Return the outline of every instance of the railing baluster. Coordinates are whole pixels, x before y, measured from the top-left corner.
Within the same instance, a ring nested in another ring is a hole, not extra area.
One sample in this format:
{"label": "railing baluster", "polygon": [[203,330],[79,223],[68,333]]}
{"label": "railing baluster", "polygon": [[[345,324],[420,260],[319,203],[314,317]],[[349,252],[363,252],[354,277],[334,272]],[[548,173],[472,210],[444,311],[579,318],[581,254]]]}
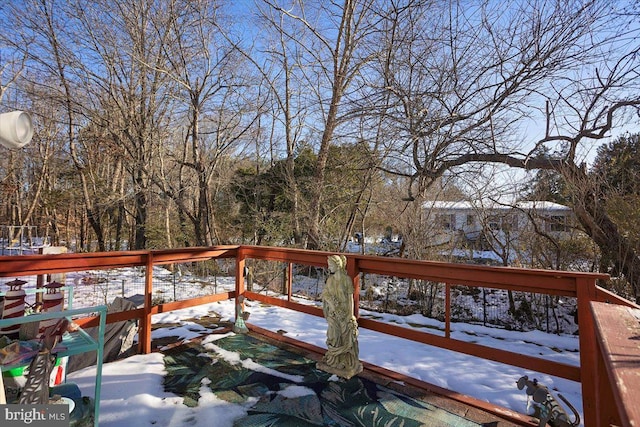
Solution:
{"label": "railing baluster", "polygon": [[451,285],[447,282],[445,285],[445,337],[450,339],[451,325]]}
{"label": "railing baluster", "polygon": [[287,265],[286,273],[287,275],[286,281],[287,285],[287,300],[291,302],[292,291],[292,287],[293,265],[290,261]]}

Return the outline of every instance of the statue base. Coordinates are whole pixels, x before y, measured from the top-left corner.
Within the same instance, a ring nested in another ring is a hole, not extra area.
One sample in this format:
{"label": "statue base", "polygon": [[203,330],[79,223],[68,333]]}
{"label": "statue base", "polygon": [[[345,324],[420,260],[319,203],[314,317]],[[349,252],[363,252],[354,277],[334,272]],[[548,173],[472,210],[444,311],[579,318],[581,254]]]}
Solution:
{"label": "statue base", "polygon": [[341,369],[327,364],[323,361],[316,362],[316,368],[325,372],[331,373],[336,375],[347,380],[363,371],[363,367],[362,363],[358,362],[357,366],[350,369]]}
{"label": "statue base", "polygon": [[244,334],[249,332],[249,330],[244,321],[242,318],[238,318],[232,328],[232,331],[237,334]]}

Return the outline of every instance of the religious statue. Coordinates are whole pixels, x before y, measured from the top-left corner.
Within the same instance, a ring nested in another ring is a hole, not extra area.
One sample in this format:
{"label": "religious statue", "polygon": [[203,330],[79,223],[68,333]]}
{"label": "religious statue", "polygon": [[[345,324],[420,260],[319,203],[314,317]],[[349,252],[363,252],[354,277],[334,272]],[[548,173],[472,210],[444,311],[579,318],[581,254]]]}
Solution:
{"label": "religious statue", "polygon": [[323,312],[328,325],[326,342],[327,350],[322,360],[316,364],[318,369],[335,374],[343,378],[348,379],[361,372],[363,368],[359,360],[358,331],[357,321],[354,315],[353,283],[346,271],[346,257],[342,255],[332,255],[328,257],[329,274],[322,292]]}

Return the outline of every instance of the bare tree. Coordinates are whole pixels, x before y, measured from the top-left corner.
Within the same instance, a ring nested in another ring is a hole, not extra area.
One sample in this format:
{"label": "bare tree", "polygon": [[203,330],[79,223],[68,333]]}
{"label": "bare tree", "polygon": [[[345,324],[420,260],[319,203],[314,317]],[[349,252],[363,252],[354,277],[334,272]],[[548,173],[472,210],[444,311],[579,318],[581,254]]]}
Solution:
{"label": "bare tree", "polygon": [[318,154],[315,167],[314,184],[310,189],[309,198],[310,202],[308,224],[308,248],[318,248],[322,246],[320,235],[323,188],[330,145],[334,142],[341,119],[340,109],[343,98],[362,67],[370,58],[359,56],[358,48],[363,45],[375,27],[372,21],[375,2],[371,0],[346,0],[341,4],[321,2],[296,3],[294,8],[286,9],[268,0],[264,0],[266,4],[286,18],[278,29],[290,40],[298,39],[300,34],[292,33],[287,25],[288,19],[301,25],[294,27],[309,36],[302,38],[306,44],[298,43],[298,48],[304,55],[303,73],[306,80],[304,88],[314,97],[315,115],[309,125],[317,129],[319,135]]}
{"label": "bare tree", "polygon": [[295,246],[304,245],[303,218],[305,210],[305,201],[301,193],[301,186],[296,171],[296,158],[304,141],[305,122],[308,108],[303,86],[305,75],[303,69],[304,49],[298,49],[298,44],[304,44],[306,40],[301,24],[288,26],[284,25],[288,17],[270,2],[264,2],[264,6],[257,4],[259,20],[267,42],[259,43],[252,48],[256,51],[252,53],[241,50],[246,57],[252,62],[262,77],[262,83],[269,92],[270,108],[265,108],[265,115],[271,116],[271,128],[269,134],[271,153],[271,166],[277,158],[278,140],[284,139],[285,151],[285,178],[287,185],[287,196],[292,206],[291,231]]}
{"label": "bare tree", "polygon": [[[20,169],[24,169],[24,161],[18,161],[18,158],[23,159],[23,156],[17,153],[9,152],[9,156],[4,156],[5,161],[2,165],[2,171],[5,173],[0,182],[2,189],[2,200],[4,216],[8,219],[10,225],[27,225],[29,221],[30,216],[24,217],[22,213],[22,201],[23,199],[21,182],[23,178],[20,174]],[[0,104],[8,103],[5,95],[12,85],[13,87],[24,69],[24,55],[21,59],[19,54],[9,47],[5,47],[2,39],[0,37],[0,52],[2,55],[0,61],[0,98]],[[7,148],[1,147],[3,151]]]}
{"label": "bare tree", "polygon": [[[74,34],[77,58],[60,66],[60,73],[73,71],[78,82],[82,82],[91,98],[85,100],[79,109],[87,120],[86,131],[79,137],[71,137],[74,160],[80,170],[86,167],[88,150],[84,149],[85,159],[81,159],[78,144],[86,142],[84,148],[95,149],[97,143],[113,149],[109,152],[122,168],[110,170],[114,173],[111,188],[116,194],[114,201],[117,206],[119,228],[125,211],[122,202],[123,187],[117,171],[124,170],[128,176],[126,194],[130,196],[133,233],[130,243],[131,248],[145,248],[147,243],[146,231],[149,211],[150,184],[154,171],[154,159],[163,136],[162,130],[171,107],[170,86],[162,69],[165,64],[164,47],[168,39],[168,23],[174,18],[163,3],[149,1],[126,2],[105,0],[89,3],[72,3],[66,10],[66,28]],[[91,202],[98,205],[104,199]],[[56,21],[52,28],[60,28]],[[89,221],[95,221],[95,216],[90,216]]]}
{"label": "bare tree", "polygon": [[157,70],[163,57],[161,47],[166,40],[166,32],[155,32],[149,22],[169,19],[161,3],[149,1],[128,2],[112,1],[60,3],[53,0],[31,0],[18,4],[14,1],[8,6],[15,20],[8,36],[15,49],[23,53],[27,59],[31,74],[24,78],[38,91],[32,91],[33,97],[45,97],[65,112],[67,147],[78,174],[88,221],[97,239],[99,250],[107,250],[106,235],[110,220],[115,216],[118,241],[125,215],[123,171],[128,172],[132,189],[132,222],[135,229],[132,247],[145,248],[149,189],[154,151],[161,138],[159,130],[168,106],[163,100],[165,96],[164,74]]}
{"label": "bare tree", "polygon": [[23,77],[25,84],[29,85],[28,92],[41,102],[46,100],[54,105],[59,106],[64,115],[60,120],[66,128],[64,132],[71,155],[79,174],[88,219],[96,235],[100,248],[104,249],[104,237],[102,223],[91,190],[88,173],[78,156],[76,148],[77,140],[77,130],[81,122],[79,113],[82,109],[81,102],[86,99],[83,95],[86,91],[76,91],[75,69],[70,64],[82,64],[73,53],[72,39],[60,22],[69,16],[69,9],[48,0],[34,0],[19,4],[9,3],[6,8],[13,18],[12,26],[6,29],[7,42],[17,51],[23,53],[29,70]]}
{"label": "bare tree", "polygon": [[[410,181],[408,199],[416,197],[447,171],[459,171],[474,163],[499,163],[522,169],[555,169],[569,183],[574,195],[572,206],[582,226],[604,252],[624,253],[616,262],[640,291],[640,258],[608,217],[588,178],[586,168],[582,166],[583,147],[608,136],[619,118],[626,110],[639,108],[640,101],[637,97],[638,73],[638,47],[633,41],[638,25],[625,26],[609,2],[595,0],[587,2],[552,2],[464,3],[451,2],[439,4],[440,10],[409,6],[404,12],[407,17],[400,29],[403,35],[394,49],[393,67],[380,64],[381,87],[396,98],[396,110],[384,118],[398,137],[392,141],[397,157],[386,165],[385,171],[405,176]],[[523,130],[535,122],[546,122],[545,129],[529,134]],[[548,147],[548,155],[539,155],[542,146]]]}
{"label": "bare tree", "polygon": [[[174,152],[173,163],[177,165],[177,172],[161,180],[160,185],[162,191],[174,200],[182,217],[188,218],[192,225],[196,245],[211,245],[220,240],[215,218],[214,198],[212,194],[213,180],[223,166],[223,160],[232,152],[239,155],[253,129],[258,116],[257,100],[252,99],[251,83],[242,66],[243,57],[236,50],[225,27],[230,18],[223,15],[216,0],[187,1],[175,0],[167,3],[168,10],[175,18],[168,23],[169,41],[163,47],[167,65],[163,70],[176,85],[176,94],[179,108],[186,110],[182,116],[186,127],[182,142]],[[197,201],[192,208],[189,200],[192,193]],[[191,181],[195,187],[190,191]]]}

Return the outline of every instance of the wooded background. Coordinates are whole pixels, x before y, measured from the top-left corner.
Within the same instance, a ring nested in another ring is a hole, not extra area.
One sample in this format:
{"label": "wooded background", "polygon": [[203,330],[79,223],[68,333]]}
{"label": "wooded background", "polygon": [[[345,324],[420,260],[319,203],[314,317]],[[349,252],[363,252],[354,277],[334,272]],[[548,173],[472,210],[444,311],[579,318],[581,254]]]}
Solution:
{"label": "wooded background", "polygon": [[[588,261],[577,268],[607,271],[629,285],[636,300],[640,297],[638,149],[640,10],[637,2],[542,0],[473,1],[401,0],[288,1],[146,0],[10,0],[0,3],[0,98],[3,111],[19,109],[31,112],[37,129],[33,142],[17,152],[0,148],[1,224],[34,226],[56,244],[72,246],[77,251],[159,248],[239,243],[342,250],[356,231],[368,236],[402,235],[404,256],[429,259],[439,253],[429,246],[421,202],[437,197],[450,200],[505,197],[555,200],[571,207],[588,239],[578,249]],[[544,236],[553,256],[540,256],[540,268],[560,268],[568,265],[556,256],[566,248]]]}

